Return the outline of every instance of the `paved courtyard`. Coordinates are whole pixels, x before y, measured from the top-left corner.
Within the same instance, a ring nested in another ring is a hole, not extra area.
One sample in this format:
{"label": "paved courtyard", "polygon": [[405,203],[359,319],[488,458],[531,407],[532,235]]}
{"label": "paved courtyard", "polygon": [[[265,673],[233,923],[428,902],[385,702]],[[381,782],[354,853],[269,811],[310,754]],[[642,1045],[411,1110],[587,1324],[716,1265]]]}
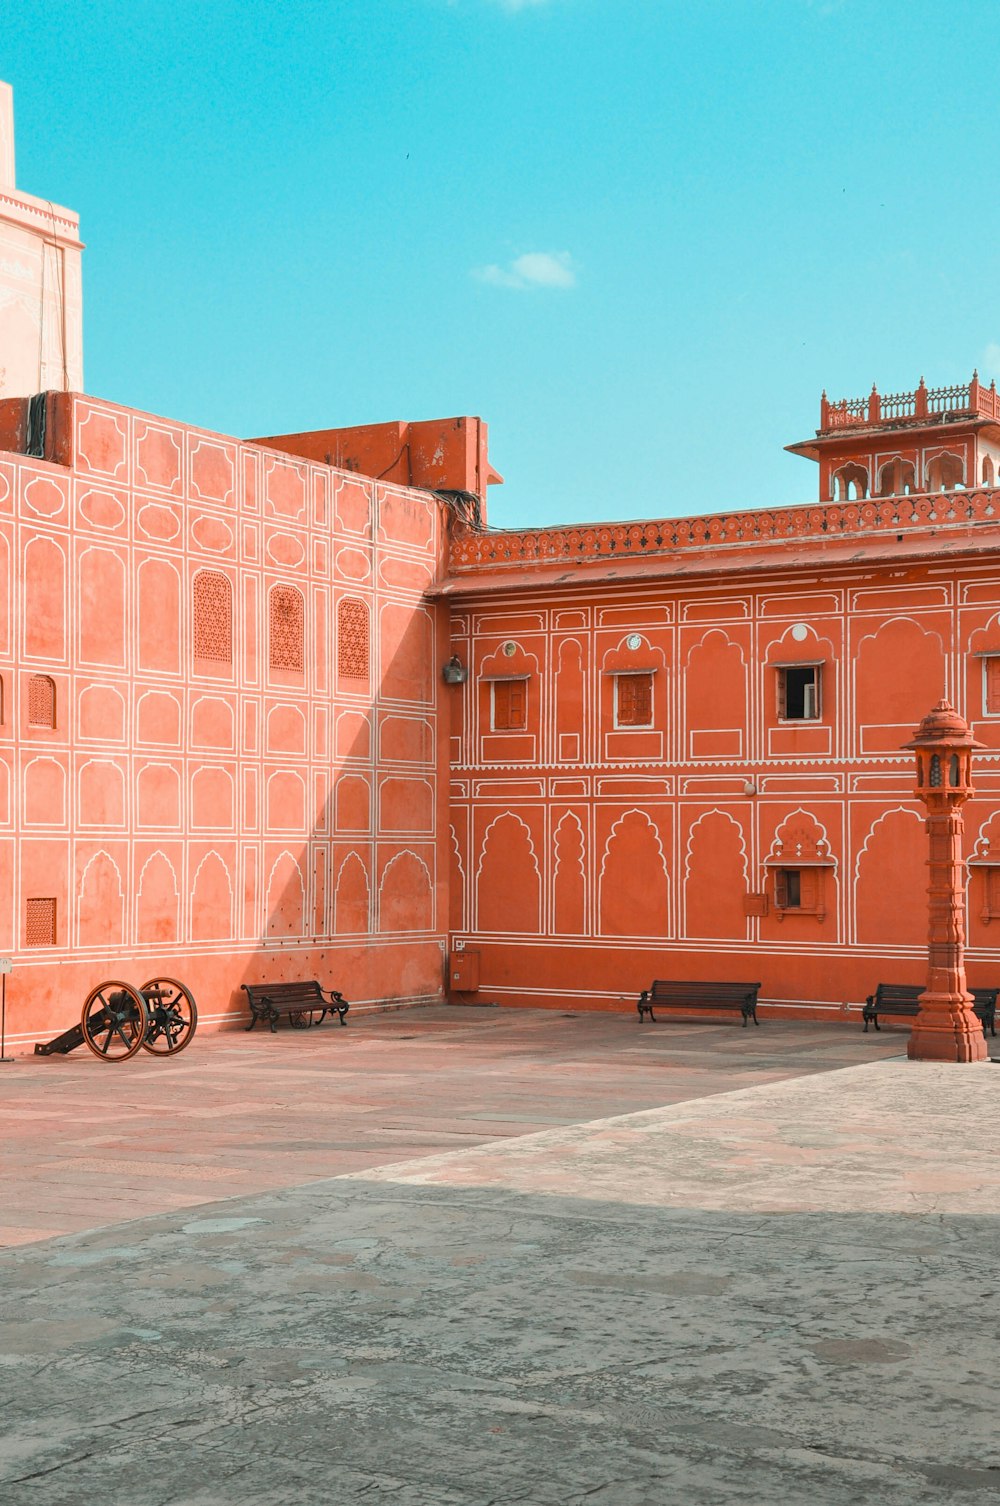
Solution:
{"label": "paved courtyard", "polygon": [[2,1500],[43,1506],[218,1506],[386,1499],[412,1506],[638,1506],[642,1503],[919,1503],[1000,1498],[1000,1447],[993,1421],[999,1192],[993,1130],[1000,1079],[990,1063],[958,1068],[906,1062],[904,1032],[768,1021],[757,1030],[701,1023],[639,1027],[632,1016],[438,1008],[368,1016],[302,1033],[200,1036],[178,1061],[21,1060],[0,1070],[5,1193],[0,1210]]}

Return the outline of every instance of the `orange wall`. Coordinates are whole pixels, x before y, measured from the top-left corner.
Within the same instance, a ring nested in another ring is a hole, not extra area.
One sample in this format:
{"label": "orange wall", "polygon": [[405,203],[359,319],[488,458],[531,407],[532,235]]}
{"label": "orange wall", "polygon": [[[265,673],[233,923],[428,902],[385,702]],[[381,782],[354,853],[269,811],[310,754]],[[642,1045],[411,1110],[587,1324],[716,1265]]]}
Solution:
{"label": "orange wall", "polygon": [[[77,1020],[88,988],[110,975],[137,984],[164,971],[190,984],[207,1023],[243,1014],[241,981],[315,975],[356,1002],[440,995],[446,915],[442,805],[446,749],[438,719],[441,616],[422,596],[440,570],[442,510],[434,498],[90,399],[60,397],[62,434],[72,434],[71,466],[0,453],[0,681],[0,952],[15,959],[8,985],[8,1041],[22,1047]],[[225,577],[232,591],[232,662],[195,656],[194,578],[205,569]],[[275,585],[301,592],[304,635],[302,670],[270,666],[269,592]],[[342,673],[340,607],[356,602],[371,626],[368,677]],[[56,945],[26,946],[26,901],[34,896],[56,899]],[[31,725],[28,684],[39,673],[55,681],[56,727]]]}
{"label": "orange wall", "polygon": [[[453,650],[471,667],[469,684],[452,690],[452,940],[480,954],[480,1000],[580,1008],[634,1007],[637,991],[657,977],[760,979],[762,1001],[782,1009],[843,1015],[882,980],[921,982],[927,965],[923,809],[913,798],[909,756],[898,750],[942,694],[947,693],[988,749],[974,764],[978,796],[966,809],[967,853],[1000,864],[1000,717],[984,715],[983,652],[1000,653],[1000,566],[995,552],[978,560],[824,568],[825,541],[816,540],[812,567],[648,582],[628,578],[562,590],[504,586],[501,570],[462,575],[463,598],[452,603]],[[776,702],[777,664],[822,662],[822,717],[816,722],[781,723]],[[970,981],[1000,984],[1000,918],[984,922],[986,870],[970,869]],[[653,670],[654,727],[643,731],[614,729],[612,669]],[[528,728],[514,736],[490,731],[488,678],[504,667],[528,678]],[[773,868],[815,864],[823,886],[823,914],[775,914]],[[746,914],[753,894],[769,896],[767,916]],[[527,544],[545,562],[544,534]]]}

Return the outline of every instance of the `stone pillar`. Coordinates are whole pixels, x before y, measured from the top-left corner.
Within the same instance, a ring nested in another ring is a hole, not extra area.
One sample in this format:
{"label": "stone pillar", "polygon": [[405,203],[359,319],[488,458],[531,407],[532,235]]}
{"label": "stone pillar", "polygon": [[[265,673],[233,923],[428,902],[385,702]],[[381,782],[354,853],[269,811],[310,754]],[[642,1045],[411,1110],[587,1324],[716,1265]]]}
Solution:
{"label": "stone pillar", "polygon": [[971,784],[971,753],[982,745],[975,742],[966,723],[944,699],[924,719],[913,741],[905,746],[917,752],[917,795],[927,807],[926,827],[929,838],[929,873],[928,978],[908,1045],[909,1058],[961,1062],[985,1060],[988,1053],[981,1023],[973,1012],[973,999],[966,985],[964,961],[965,924],[962,804],[974,793]]}

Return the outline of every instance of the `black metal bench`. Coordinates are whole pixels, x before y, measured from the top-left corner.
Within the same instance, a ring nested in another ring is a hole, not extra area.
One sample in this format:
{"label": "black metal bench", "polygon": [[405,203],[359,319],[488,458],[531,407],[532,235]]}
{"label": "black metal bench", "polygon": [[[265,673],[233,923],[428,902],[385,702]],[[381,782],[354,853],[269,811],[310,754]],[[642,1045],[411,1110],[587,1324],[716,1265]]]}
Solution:
{"label": "black metal bench", "polygon": [[[864,1032],[867,1033],[869,1023],[873,1023],[876,1031],[880,1030],[879,1014],[914,1017],[918,1014],[920,996],[925,990],[925,985],[907,985],[879,983],[874,994],[868,996],[863,1009]],[[999,989],[972,989],[974,1012],[982,1023],[984,1036],[988,1029],[992,1037],[996,1035],[995,1023],[996,1003]]]}
{"label": "black metal bench", "polygon": [[272,1033],[276,1032],[278,1019],[285,1015],[291,1025],[302,1028],[321,1023],[326,1014],[338,1014],[342,1027],[350,1005],[337,990],[324,990],[316,979],[299,982],[276,982],[261,984],[243,984],[242,988],[247,993],[252,1017],[246,1031],[252,1031],[259,1019],[269,1022]]}
{"label": "black metal bench", "polygon": [[655,1023],[654,1006],[675,1006],[683,1010],[740,1010],[744,1029],[751,1018],[757,1026],[756,1006],[760,983],[734,982],[711,982],[655,980],[648,989],[641,992],[637,1005],[640,1024],[646,1014]]}

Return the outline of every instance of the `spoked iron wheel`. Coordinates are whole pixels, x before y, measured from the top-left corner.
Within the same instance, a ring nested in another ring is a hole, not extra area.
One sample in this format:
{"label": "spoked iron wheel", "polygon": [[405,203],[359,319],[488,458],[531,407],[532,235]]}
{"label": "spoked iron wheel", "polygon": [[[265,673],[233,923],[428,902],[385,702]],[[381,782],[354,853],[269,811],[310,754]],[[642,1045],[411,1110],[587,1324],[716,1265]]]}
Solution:
{"label": "spoked iron wheel", "polygon": [[177,980],[165,977],[153,979],[142,985],[141,992],[146,1002],[148,1013],[148,1024],[145,1036],[141,1043],[146,1050],[154,1054],[175,1055],[189,1044],[197,1028],[197,1007],[191,992]]}
{"label": "spoked iron wheel", "polygon": [[110,980],[95,987],[87,997],[81,1017],[81,1028],[85,1043],[94,1054],[106,1061],[124,1061],[135,1055],[143,1044],[148,1024],[146,1005],[141,995],[130,985],[118,980]]}

